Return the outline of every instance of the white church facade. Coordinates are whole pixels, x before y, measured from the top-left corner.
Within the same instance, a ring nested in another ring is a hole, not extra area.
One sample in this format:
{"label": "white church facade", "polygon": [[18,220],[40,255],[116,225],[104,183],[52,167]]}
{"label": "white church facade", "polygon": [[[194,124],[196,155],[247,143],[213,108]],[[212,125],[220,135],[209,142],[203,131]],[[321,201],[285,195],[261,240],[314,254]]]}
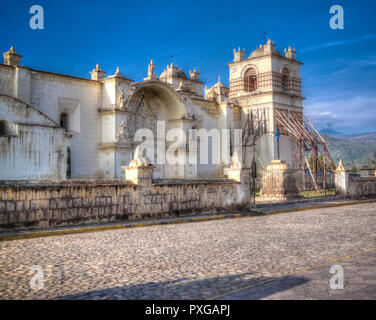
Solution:
{"label": "white church facade", "polygon": [[[276,128],[275,111],[285,112],[299,120],[303,113],[303,99],[301,89],[300,63],[295,59],[295,51],[290,48],[282,55],[274,48],[274,43],[270,41],[253,51],[246,59],[244,50],[234,50],[234,60],[229,65],[229,87],[224,86],[219,80],[213,87],[204,89],[197,70],[190,71],[189,76],[171,62],[158,78],[154,73],[154,62],[150,61],[147,77],[138,82],[131,81],[117,69],[113,75],[108,75],[97,65],[91,72],[91,79],[81,78],[32,69],[21,65],[21,56],[12,48],[4,54],[4,64],[0,64],[0,180],[87,179],[117,179],[125,177],[121,166],[127,166],[133,157],[137,143],[133,138],[138,129],[147,128],[153,132],[156,144],[163,143],[157,129],[158,123],[164,122],[166,132],[171,129],[180,129],[187,133],[188,141],[177,149],[188,150],[189,139],[196,139],[188,135],[189,129],[231,129],[242,129],[250,113],[264,120],[265,132],[256,145],[255,157],[258,169],[263,169],[273,160],[278,158],[278,150],[281,159],[287,161],[290,167],[297,167],[297,143],[282,131],[278,148],[275,136]],[[206,178],[223,176],[223,168],[227,166],[222,160],[215,164],[210,161],[214,154],[210,153],[209,164],[155,164],[154,178]],[[244,166],[249,167],[253,157],[250,149],[243,157]],[[232,141],[226,151],[230,156],[234,149]],[[199,149],[188,151],[198,157]]]}

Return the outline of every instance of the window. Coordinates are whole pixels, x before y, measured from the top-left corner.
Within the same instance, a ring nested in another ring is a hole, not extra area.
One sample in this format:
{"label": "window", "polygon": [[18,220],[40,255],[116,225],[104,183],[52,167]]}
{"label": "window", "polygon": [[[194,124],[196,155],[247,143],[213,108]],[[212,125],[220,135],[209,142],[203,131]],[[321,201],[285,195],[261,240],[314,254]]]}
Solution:
{"label": "window", "polygon": [[285,67],[284,69],[283,67],[282,74],[282,89],[286,91],[288,91],[290,89],[289,86],[289,70]]}
{"label": "window", "polygon": [[1,120],[0,123],[0,136],[7,136],[8,131],[7,128],[7,122],[5,120]]}
{"label": "window", "polygon": [[244,83],[245,87],[244,88],[246,92],[252,92],[256,90],[257,90],[257,79],[256,70],[252,68],[246,72],[244,79]]}
{"label": "window", "polygon": [[66,113],[61,113],[60,118],[60,126],[66,130],[64,131],[68,131],[68,117]]}

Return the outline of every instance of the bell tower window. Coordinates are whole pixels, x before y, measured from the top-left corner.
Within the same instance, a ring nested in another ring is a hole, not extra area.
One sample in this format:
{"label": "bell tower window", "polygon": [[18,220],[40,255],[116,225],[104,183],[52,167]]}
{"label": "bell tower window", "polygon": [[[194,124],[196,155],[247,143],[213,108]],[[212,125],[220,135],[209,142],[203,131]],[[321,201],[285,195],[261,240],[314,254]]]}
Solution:
{"label": "bell tower window", "polygon": [[282,89],[286,91],[288,91],[290,89],[289,82],[290,75],[289,70],[285,67],[284,69],[283,67],[282,74]]}
{"label": "bell tower window", "polygon": [[256,70],[252,68],[246,71],[244,78],[244,90],[247,92],[252,92],[257,90],[257,79]]}

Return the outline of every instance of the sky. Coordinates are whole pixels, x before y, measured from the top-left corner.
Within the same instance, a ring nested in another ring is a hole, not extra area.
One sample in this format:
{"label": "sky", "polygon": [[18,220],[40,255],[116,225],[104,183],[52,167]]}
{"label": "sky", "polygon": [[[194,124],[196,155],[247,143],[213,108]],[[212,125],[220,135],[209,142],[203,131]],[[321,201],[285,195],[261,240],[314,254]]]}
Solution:
{"label": "sky", "polygon": [[[151,58],[156,65],[155,73],[159,75],[171,60],[187,73],[195,67],[201,72],[200,79],[210,86],[216,82],[219,74],[223,83],[228,85],[229,74],[227,64],[233,60],[233,48],[244,47],[247,56],[264,42],[264,32],[275,42],[277,50],[281,52],[290,45],[297,50],[297,59],[304,63],[302,70],[305,115],[320,129],[327,128],[350,134],[376,131],[376,0],[339,0],[239,1],[181,1],[75,0],[38,0],[28,1],[18,0],[10,1],[0,0],[0,52],[8,51],[11,45],[23,56],[22,64],[31,68],[89,78],[89,73],[98,62],[106,73],[112,75],[118,65],[123,74],[138,82],[146,76],[148,64]],[[32,16],[29,12],[31,5],[42,5],[44,12],[44,30],[32,30],[28,24]],[[332,5],[341,5],[344,10],[344,29],[332,30],[329,25],[330,15],[329,10]]]}

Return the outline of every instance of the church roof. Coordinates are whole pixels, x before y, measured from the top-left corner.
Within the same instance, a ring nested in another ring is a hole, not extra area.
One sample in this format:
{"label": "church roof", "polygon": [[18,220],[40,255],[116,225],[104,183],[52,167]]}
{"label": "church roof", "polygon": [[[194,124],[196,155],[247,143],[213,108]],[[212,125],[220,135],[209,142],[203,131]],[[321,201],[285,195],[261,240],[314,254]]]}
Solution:
{"label": "church roof", "polygon": [[274,54],[280,56],[281,56],[280,52],[277,51],[274,46],[274,42],[271,42],[271,40],[269,38],[268,41],[265,45],[259,45],[261,46],[252,52],[251,53],[248,58],[253,58],[262,56],[268,54]]}
{"label": "church roof", "polygon": [[188,79],[188,77],[181,69],[176,66],[172,65],[174,64],[172,62],[171,65],[166,68],[162,73],[159,78],[162,79],[167,77],[168,76],[176,77],[179,78],[184,79]]}

